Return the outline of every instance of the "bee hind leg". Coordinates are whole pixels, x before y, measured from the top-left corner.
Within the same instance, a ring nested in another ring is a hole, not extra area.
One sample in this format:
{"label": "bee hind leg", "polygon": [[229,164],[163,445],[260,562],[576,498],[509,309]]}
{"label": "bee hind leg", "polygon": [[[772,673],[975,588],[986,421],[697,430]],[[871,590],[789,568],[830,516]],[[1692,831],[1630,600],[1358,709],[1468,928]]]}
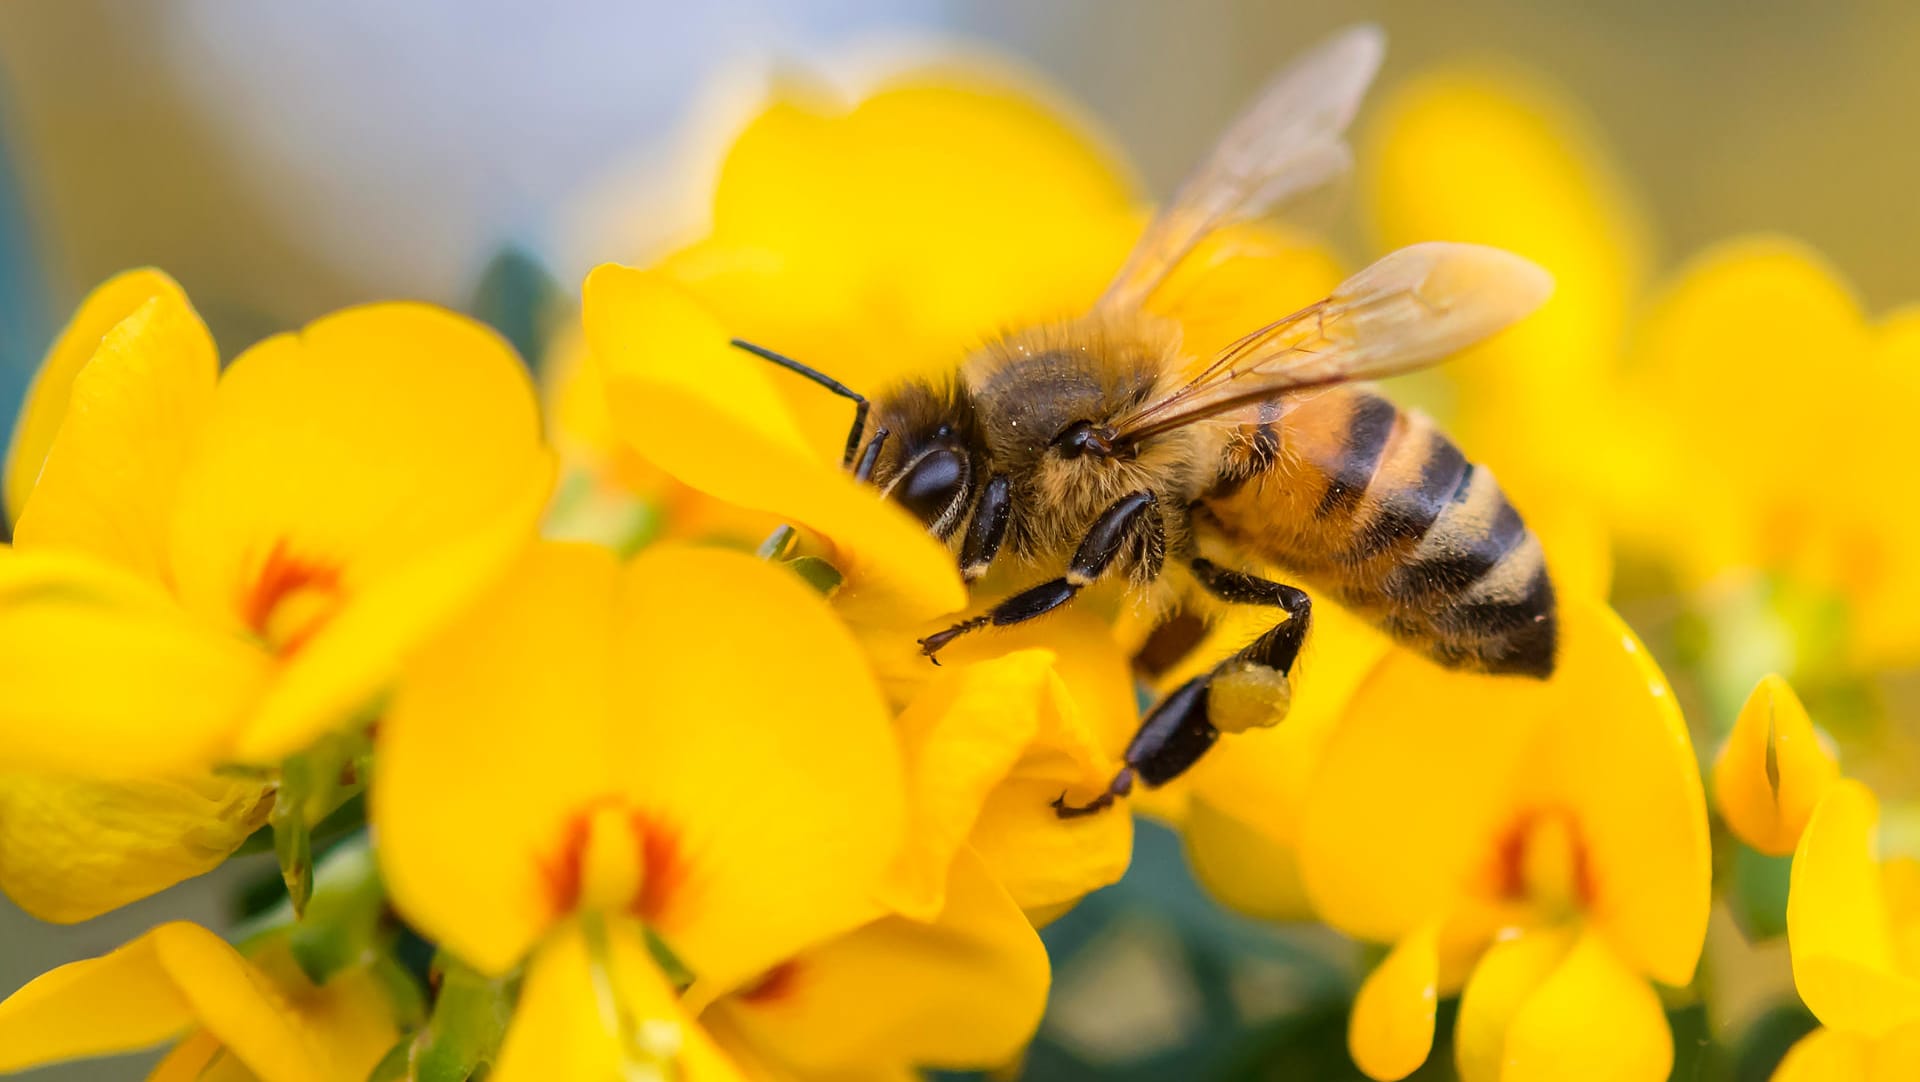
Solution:
{"label": "bee hind leg", "polygon": [[1129,793],[1136,782],[1155,788],[1186,772],[1217,741],[1222,732],[1278,723],[1285,715],[1291,700],[1291,673],[1310,626],[1311,598],[1298,588],[1221,568],[1207,560],[1195,559],[1191,565],[1197,581],[1211,593],[1225,601],[1269,605],[1283,609],[1287,617],[1253,643],[1207,673],[1193,678],[1162,700],[1143,721],[1124,754],[1125,765],[1104,794],[1084,806],[1067,805],[1062,798],[1052,804],[1057,815],[1066,818],[1098,812]]}

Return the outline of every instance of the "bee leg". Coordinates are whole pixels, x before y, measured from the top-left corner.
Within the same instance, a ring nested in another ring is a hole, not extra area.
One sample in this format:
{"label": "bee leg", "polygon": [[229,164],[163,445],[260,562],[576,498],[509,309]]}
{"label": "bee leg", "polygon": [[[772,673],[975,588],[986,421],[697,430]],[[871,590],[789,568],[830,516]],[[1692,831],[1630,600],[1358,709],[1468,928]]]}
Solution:
{"label": "bee leg", "polygon": [[1286,619],[1211,671],[1191,679],[1160,702],[1145,718],[1123,756],[1126,764],[1103,794],[1084,806],[1067,805],[1062,798],[1052,804],[1057,815],[1066,818],[1098,812],[1129,793],[1136,781],[1155,788],[1186,772],[1225,732],[1272,724],[1284,717],[1291,700],[1290,676],[1310,625],[1311,599],[1295,587],[1224,569],[1198,558],[1191,565],[1198,582],[1211,593],[1225,601],[1269,605],[1283,609]]}
{"label": "bee leg", "polygon": [[1140,551],[1156,555],[1164,550],[1163,526],[1157,511],[1157,499],[1151,491],[1140,491],[1122,498],[1101,514],[1077,548],[1064,576],[1011,595],[985,613],[919,640],[924,655],[931,657],[960,635],[988,625],[1005,626],[1036,618],[1066,603],[1108,570],[1127,543],[1136,536],[1136,531],[1148,530]]}
{"label": "bee leg", "polygon": [[961,571],[964,581],[971,582],[985,574],[1004,542],[1010,516],[1010,481],[1006,474],[994,474],[987,482],[963,543],[960,559]]}

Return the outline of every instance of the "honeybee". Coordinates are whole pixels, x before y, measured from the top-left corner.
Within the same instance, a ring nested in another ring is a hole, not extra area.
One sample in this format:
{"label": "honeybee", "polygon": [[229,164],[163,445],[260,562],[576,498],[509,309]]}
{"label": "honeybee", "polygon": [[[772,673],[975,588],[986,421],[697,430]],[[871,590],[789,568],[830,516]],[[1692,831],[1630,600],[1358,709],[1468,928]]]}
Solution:
{"label": "honeybee", "polygon": [[1265,635],[1167,696],[1146,715],[1107,791],[1085,804],[1054,803],[1061,817],[1096,813],[1141,784],[1157,787],[1184,772],[1224,733],[1279,721],[1292,699],[1291,676],[1311,622],[1309,595],[1246,569],[1271,564],[1364,615],[1399,641],[1448,667],[1545,679],[1556,664],[1555,594],[1538,541],[1485,468],[1474,465],[1427,419],[1354,382],[1425,367],[1500,330],[1536,309],[1552,291],[1549,275],[1528,261],[1495,249],[1459,243],[1424,243],[1388,254],[1310,306],[1255,329],[1211,358],[1188,358],[1173,324],[1144,310],[1149,298],[1203,238],[1338,174],[1350,160],[1343,134],[1384,52],[1378,30],[1363,26],[1337,34],[1280,73],[1158,214],[1092,311],[1076,319],[1015,330],[971,354],[943,379],[908,381],[869,401],[808,367],[743,341],[740,346],[817,380],[858,403],[845,463],[952,546],[968,582],[1008,556],[1058,574],[920,642],[929,658],[961,634],[1041,618],[1105,578],[1157,605],[1198,590],[1222,602],[1275,607],[1280,619]]}

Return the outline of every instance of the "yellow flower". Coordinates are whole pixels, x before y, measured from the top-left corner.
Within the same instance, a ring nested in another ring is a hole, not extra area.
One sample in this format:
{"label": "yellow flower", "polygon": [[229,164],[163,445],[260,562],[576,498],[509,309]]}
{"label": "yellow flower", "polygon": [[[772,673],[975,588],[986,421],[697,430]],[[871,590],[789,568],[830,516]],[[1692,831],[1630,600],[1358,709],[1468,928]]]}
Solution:
{"label": "yellow flower", "polygon": [[794,574],[742,554],[664,546],[651,548],[624,570],[604,548],[547,544],[533,549],[501,589],[409,669],[385,721],[371,807],[383,871],[396,906],[435,940],[481,971],[500,975],[527,958],[526,984],[497,1069],[499,1078],[608,1077],[624,1062],[679,1060],[686,1078],[728,1077],[732,1069],[680,1004],[642,937],[655,934],[691,972],[720,990],[735,989],[811,947],[881,915],[872,898],[899,845],[904,809],[902,775],[890,715],[854,641],[819,597]]}
{"label": "yellow flower", "polygon": [[1838,762],[1825,746],[1793,689],[1778,675],[1768,675],[1755,687],[1714,763],[1712,777],[1715,804],[1735,836],[1768,856],[1786,856],[1794,851],[1806,823],[1827,788],[1839,775]]}
{"label": "yellow flower", "polygon": [[503,565],[530,534],[551,472],[527,379],[507,347],[474,323],[422,305],[384,305],[350,310],[255,345],[220,375],[213,343],[179,287],[157,271],[134,271],[109,281],[85,301],[37,376],[14,436],[5,484],[16,544],[0,550],[0,732],[8,752],[0,792],[0,887],[45,919],[79,920],[212,868],[264,821],[272,783],[207,773],[227,759],[270,765],[373,707],[399,655],[432,630]]}
{"label": "yellow flower", "polygon": [[158,272],[136,271],[110,282],[85,302],[34,384],[9,461],[7,491],[17,514],[14,550],[0,560],[0,658],[8,693],[0,719],[11,764],[102,775],[193,769],[230,759],[271,764],[370,707],[387,682],[396,655],[425,635],[504,564],[528,534],[550,479],[528,380],[504,343],[474,323],[427,306],[394,304],[348,310],[252,346],[220,374],[211,338],[177,286]]}
{"label": "yellow flower", "polygon": [[318,988],[303,975],[280,939],[271,942],[250,959],[199,925],[179,922],[163,924],[107,955],[62,966],[30,982],[0,1004],[0,1071],[12,1071],[61,1061],[136,1051],[178,1040],[150,1077],[157,1082],[207,1078],[272,1082],[360,1082],[399,1038],[393,1003],[379,981],[366,969],[348,969]]}
{"label": "yellow flower", "polygon": [[[1706,934],[1711,873],[1704,797],[1684,723],[1658,668],[1618,618],[1596,601],[1575,597],[1564,601],[1562,656],[1554,679],[1543,683],[1450,673],[1398,651],[1361,684],[1323,752],[1300,815],[1298,860],[1307,895],[1323,918],[1344,932],[1394,947],[1360,991],[1348,1035],[1355,1060],[1375,1079],[1403,1078],[1425,1060],[1432,1043],[1436,997],[1463,989],[1454,1047],[1466,1082],[1665,1078],[1672,1056],[1671,1036],[1650,979],[1676,986],[1689,982]],[[1438,715],[1434,703],[1473,702],[1473,711]]]}
{"label": "yellow flower", "polygon": [[1920,862],[1910,858],[1877,859],[1874,836],[1878,818],[1878,802],[1864,784],[1848,779],[1833,782],[1815,808],[1794,854],[1788,908],[1788,933],[1795,983],[1803,1000],[1824,1025],[1795,1044],[1774,1074],[1775,1082],[1888,1082],[1920,1076]]}

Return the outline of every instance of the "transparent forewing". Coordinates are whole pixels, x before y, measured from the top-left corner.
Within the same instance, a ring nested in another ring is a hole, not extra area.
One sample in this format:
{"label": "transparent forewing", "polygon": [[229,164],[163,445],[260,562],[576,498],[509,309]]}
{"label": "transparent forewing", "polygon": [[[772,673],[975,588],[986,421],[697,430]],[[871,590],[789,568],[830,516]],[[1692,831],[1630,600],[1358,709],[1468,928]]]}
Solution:
{"label": "transparent forewing", "polygon": [[1278,75],[1231,127],[1150,225],[1098,305],[1106,313],[1139,308],[1173,269],[1209,233],[1230,224],[1261,215],[1285,199],[1319,185],[1346,171],[1351,159],[1343,135],[1378,68],[1384,51],[1384,37],[1377,27],[1366,25],[1346,29],[1316,47]]}
{"label": "transparent forewing", "polygon": [[1228,347],[1193,378],[1170,393],[1140,407],[1116,425],[1121,438],[1138,439],[1277,395],[1350,381],[1383,378],[1425,366],[1487,338],[1536,310],[1552,294],[1552,278],[1544,269],[1512,253],[1482,245],[1436,242],[1416,245],[1393,252],[1342,283],[1325,299],[1252,333]]}

